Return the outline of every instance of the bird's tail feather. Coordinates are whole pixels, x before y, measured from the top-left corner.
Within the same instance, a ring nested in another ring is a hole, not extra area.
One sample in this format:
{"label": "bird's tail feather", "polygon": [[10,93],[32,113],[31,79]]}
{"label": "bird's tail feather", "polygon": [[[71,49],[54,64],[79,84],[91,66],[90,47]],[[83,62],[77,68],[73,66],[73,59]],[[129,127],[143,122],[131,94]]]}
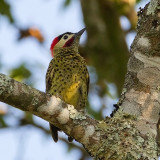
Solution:
{"label": "bird's tail feather", "polygon": [[61,130],[53,125],[54,124],[49,123],[50,127],[50,132],[51,130],[52,137],[55,143],[56,142],[58,141],[58,131],[59,131]]}

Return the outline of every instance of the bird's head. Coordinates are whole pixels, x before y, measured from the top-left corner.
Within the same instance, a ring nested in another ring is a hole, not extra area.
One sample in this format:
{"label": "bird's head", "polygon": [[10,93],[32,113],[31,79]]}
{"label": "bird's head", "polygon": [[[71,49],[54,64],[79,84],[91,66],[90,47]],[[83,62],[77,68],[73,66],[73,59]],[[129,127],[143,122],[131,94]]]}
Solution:
{"label": "bird's head", "polygon": [[62,51],[67,49],[71,49],[78,52],[79,41],[81,36],[85,30],[85,28],[76,33],[67,32],[55,38],[52,42],[50,49],[52,56],[54,56],[58,53]]}

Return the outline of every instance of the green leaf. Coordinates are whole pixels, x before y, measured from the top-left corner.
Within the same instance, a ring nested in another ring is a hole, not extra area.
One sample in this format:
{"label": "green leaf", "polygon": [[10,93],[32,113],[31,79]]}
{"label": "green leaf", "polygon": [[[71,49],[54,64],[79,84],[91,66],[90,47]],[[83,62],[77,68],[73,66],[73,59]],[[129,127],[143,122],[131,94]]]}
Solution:
{"label": "green leaf", "polygon": [[22,64],[21,64],[17,67],[12,69],[10,72],[10,77],[16,79],[18,81],[22,81],[26,79],[29,79],[31,77],[31,73],[29,69],[26,67],[24,63]]}
{"label": "green leaf", "polygon": [[4,0],[0,0],[0,15],[4,15],[7,16],[11,23],[15,22],[14,21],[13,17],[11,13],[10,5]]}
{"label": "green leaf", "polygon": [[100,111],[95,111],[90,105],[88,101],[86,108],[87,108],[87,110],[88,114],[93,116],[94,118],[98,120],[102,120],[103,119],[102,114]]}
{"label": "green leaf", "polygon": [[138,3],[142,1],[143,0],[136,0],[136,3]]}
{"label": "green leaf", "polygon": [[72,144],[68,144],[68,152],[69,152],[74,148]]}
{"label": "green leaf", "polygon": [[5,117],[2,115],[0,115],[0,128],[4,128],[8,126],[7,125],[5,122],[3,118]]}
{"label": "green leaf", "polygon": [[70,5],[71,1],[72,0],[65,0],[64,5],[64,7],[68,7]]}

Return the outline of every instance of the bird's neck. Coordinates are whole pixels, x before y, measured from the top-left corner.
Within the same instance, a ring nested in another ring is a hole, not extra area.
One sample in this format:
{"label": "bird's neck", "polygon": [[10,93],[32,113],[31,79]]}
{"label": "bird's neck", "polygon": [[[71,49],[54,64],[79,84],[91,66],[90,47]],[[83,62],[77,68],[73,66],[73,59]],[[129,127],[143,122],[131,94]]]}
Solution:
{"label": "bird's neck", "polygon": [[68,47],[64,48],[58,48],[56,49],[55,47],[54,52],[54,57],[59,55],[63,55],[67,54],[72,53],[78,54],[78,48]]}

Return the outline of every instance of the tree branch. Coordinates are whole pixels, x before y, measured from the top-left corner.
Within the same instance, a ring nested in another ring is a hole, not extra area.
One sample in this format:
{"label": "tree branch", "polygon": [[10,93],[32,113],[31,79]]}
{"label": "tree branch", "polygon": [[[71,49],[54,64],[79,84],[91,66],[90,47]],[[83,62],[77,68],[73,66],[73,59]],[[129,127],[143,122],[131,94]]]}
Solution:
{"label": "tree branch", "polygon": [[[139,132],[136,128],[134,124],[137,120],[132,115],[124,114],[120,108],[113,118],[106,118],[105,121],[97,121],[82,113],[77,112],[72,105],[67,104],[58,98],[54,96],[51,97],[43,92],[37,90],[31,87],[16,81],[0,73],[0,99],[1,101],[20,109],[24,111],[27,111],[44,119],[58,127],[63,130],[66,134],[71,136],[81,143],[90,154],[95,157],[101,159],[107,159],[113,157],[111,156],[119,157],[120,155],[126,157],[131,154],[133,156],[135,151],[140,154],[143,153],[143,148],[141,148],[137,151],[137,145],[142,146],[146,146],[147,153],[144,156],[150,157],[150,153],[154,153],[151,157],[155,156],[155,154],[152,147],[154,142],[152,136],[150,136],[150,139],[146,140],[146,144],[143,143],[143,138]],[[127,156],[123,154],[125,149],[128,148]],[[129,150],[131,144],[132,146],[132,151]]]}
{"label": "tree branch", "polygon": [[[60,99],[54,96],[47,95],[46,93],[39,91],[31,87],[16,81],[2,74],[0,74],[0,101],[6,103],[24,111],[27,111],[44,119],[51,123],[60,128],[67,134],[71,136],[81,143],[87,148],[88,145],[93,145],[90,143],[94,143],[97,144],[99,138],[99,134],[95,133],[95,127],[97,124],[99,122],[93,119],[88,116],[78,112],[74,108],[74,106],[67,104]],[[90,137],[92,140],[92,142],[89,141]]]}

